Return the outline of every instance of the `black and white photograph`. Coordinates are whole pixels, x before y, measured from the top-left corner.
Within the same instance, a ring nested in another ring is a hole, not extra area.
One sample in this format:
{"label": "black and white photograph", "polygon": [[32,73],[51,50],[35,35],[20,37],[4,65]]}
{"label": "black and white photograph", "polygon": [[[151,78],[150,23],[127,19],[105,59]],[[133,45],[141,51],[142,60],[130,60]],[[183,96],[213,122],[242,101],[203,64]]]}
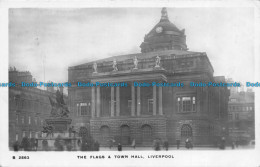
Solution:
{"label": "black and white photograph", "polygon": [[[259,129],[257,96],[260,88],[259,70],[259,1],[244,1],[238,4],[213,3],[209,5],[186,2],[184,3],[162,3],[158,6],[142,5],[138,6],[126,5],[113,6],[109,3],[103,6],[87,5],[83,6],[57,5],[43,7],[32,5],[7,6],[4,11],[6,16],[5,26],[7,34],[5,44],[7,51],[3,52],[6,62],[1,73],[1,104],[5,105],[1,111],[1,119],[7,119],[2,125],[1,149],[8,153],[0,161],[0,166],[49,166],[56,161],[61,162],[59,166],[77,166],[81,164],[108,166],[140,166],[136,163],[151,166],[167,163],[163,166],[215,166],[215,160],[221,166],[260,166],[260,161],[257,162]],[[34,163],[42,160],[44,155],[47,161],[42,164]],[[240,158],[244,153],[246,158]],[[218,161],[222,156],[223,162]]]}

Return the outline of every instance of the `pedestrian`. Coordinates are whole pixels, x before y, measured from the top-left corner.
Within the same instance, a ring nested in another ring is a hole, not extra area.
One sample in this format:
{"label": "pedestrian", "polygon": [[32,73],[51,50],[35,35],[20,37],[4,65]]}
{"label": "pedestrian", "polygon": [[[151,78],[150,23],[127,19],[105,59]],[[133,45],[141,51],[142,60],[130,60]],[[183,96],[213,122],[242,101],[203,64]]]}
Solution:
{"label": "pedestrian", "polygon": [[235,142],[232,141],[231,146],[233,150],[235,147]]}
{"label": "pedestrian", "polygon": [[122,146],[119,142],[118,145],[118,151],[122,151]]}
{"label": "pedestrian", "polygon": [[35,151],[37,151],[38,147],[38,139],[35,139],[34,143]]}
{"label": "pedestrian", "polygon": [[238,148],[239,144],[238,140],[235,141],[236,148]]}
{"label": "pedestrian", "polygon": [[168,150],[169,144],[167,140],[165,141],[164,142],[164,147],[167,152]]}
{"label": "pedestrian", "polygon": [[49,150],[48,145],[48,141],[44,139],[42,142],[42,147],[44,151],[48,151]]}
{"label": "pedestrian", "polygon": [[225,147],[225,137],[222,137],[221,140],[220,145],[220,149],[223,149],[224,151]]}
{"label": "pedestrian", "polygon": [[190,147],[189,143],[190,144],[189,142],[189,138],[187,138],[185,142],[185,146],[188,150]]}
{"label": "pedestrian", "polygon": [[180,140],[178,138],[176,141],[177,145],[177,149],[181,148],[180,147]]}
{"label": "pedestrian", "polygon": [[155,150],[158,151],[160,150],[160,144],[159,140],[156,140],[155,145]]}
{"label": "pedestrian", "polygon": [[96,142],[95,140],[94,145],[94,151],[99,151],[99,148],[100,146],[97,140]]}
{"label": "pedestrian", "polygon": [[134,138],[131,145],[135,150],[136,142],[135,144],[135,140]]}
{"label": "pedestrian", "polygon": [[109,148],[110,150],[113,146],[113,140],[111,139],[109,140],[108,141]]}
{"label": "pedestrian", "polygon": [[19,151],[19,142],[17,141],[15,141],[13,145],[13,150],[15,151]]}

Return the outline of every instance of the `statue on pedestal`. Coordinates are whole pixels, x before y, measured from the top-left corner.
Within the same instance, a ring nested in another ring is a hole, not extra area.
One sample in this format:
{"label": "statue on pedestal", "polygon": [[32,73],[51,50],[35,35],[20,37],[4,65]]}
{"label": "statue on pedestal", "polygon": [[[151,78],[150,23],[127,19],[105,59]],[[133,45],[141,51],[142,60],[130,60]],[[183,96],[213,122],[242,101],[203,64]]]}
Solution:
{"label": "statue on pedestal", "polygon": [[63,94],[58,90],[57,89],[56,96],[56,103],[50,96],[49,99],[52,107],[51,112],[51,117],[62,117],[60,118],[66,117],[67,119],[69,111],[68,108],[65,103],[63,98]]}

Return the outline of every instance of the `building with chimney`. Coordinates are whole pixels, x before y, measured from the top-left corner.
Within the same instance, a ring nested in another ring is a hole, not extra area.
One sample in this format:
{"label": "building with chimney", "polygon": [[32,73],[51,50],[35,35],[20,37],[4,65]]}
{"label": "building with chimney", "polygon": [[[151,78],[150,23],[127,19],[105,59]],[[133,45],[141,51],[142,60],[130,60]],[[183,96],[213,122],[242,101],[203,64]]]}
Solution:
{"label": "building with chimney", "polygon": [[[190,82],[194,82],[198,83],[203,82],[225,82],[224,76],[213,76],[214,70],[206,53],[189,51],[186,42],[185,30],[180,30],[169,20],[166,8],[163,8],[161,12],[161,19],[144,38],[144,41],[140,44],[141,53],[115,56],[70,67],[68,70],[68,82],[72,83],[72,87],[68,88],[70,110],[73,115],[73,123],[75,128],[86,131],[96,140],[103,145],[107,145],[108,141],[112,139],[123,145],[130,145],[134,139],[137,146],[151,146],[154,140],[168,141],[170,145],[176,144],[176,140],[180,140],[181,144],[184,144],[187,138],[191,139],[194,145],[215,145],[217,140],[228,135],[227,119],[228,115],[227,111],[229,94],[229,90],[225,87],[189,87]],[[172,86],[136,86],[134,82],[151,84],[154,82],[162,84],[173,83],[183,83],[184,87]],[[116,86],[99,86],[79,87],[77,82],[95,84],[97,82]]]}

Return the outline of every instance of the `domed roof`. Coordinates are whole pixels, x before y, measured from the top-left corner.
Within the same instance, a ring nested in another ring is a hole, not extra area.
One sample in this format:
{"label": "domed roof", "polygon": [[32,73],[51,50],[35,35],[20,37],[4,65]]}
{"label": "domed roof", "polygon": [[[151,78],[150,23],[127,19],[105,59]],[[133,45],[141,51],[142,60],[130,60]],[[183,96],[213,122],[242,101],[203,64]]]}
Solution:
{"label": "domed roof", "polygon": [[169,21],[167,12],[166,8],[163,8],[161,12],[161,17],[160,22],[156,24],[150,32],[146,35],[145,36],[144,41],[141,45],[141,51],[144,52],[148,52],[160,50],[170,50],[174,49],[179,50],[187,50],[186,41],[185,30],[179,30],[174,24]]}

